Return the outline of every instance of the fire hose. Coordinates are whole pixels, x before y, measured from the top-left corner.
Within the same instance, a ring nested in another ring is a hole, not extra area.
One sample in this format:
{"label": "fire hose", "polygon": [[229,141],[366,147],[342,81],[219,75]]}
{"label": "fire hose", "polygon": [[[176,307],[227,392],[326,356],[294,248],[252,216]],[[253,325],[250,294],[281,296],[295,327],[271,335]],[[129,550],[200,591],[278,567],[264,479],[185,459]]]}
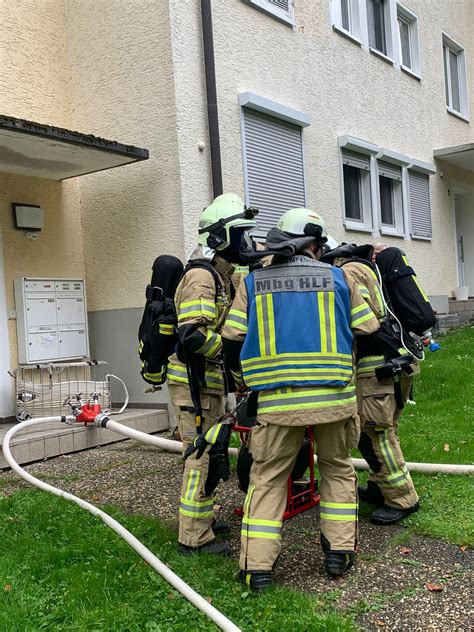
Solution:
{"label": "fire hose", "polygon": [[[106,413],[97,417],[94,423],[99,427],[105,428],[134,440],[144,443],[172,452],[181,453],[183,449],[183,444],[178,441],[163,438],[148,434],[128,427],[122,424],[109,419]],[[463,474],[474,474],[474,465],[443,464],[408,462],[406,464],[409,470],[424,473]],[[359,470],[369,469],[368,465],[364,459],[357,458],[353,458],[352,462],[355,468]],[[238,456],[238,448],[229,448],[229,455]]]}
{"label": "fire hose", "polygon": [[[8,431],[4,438],[2,447],[5,458],[10,467],[21,477],[35,487],[71,501],[99,518],[123,539],[156,571],[174,588],[182,594],[186,599],[207,616],[222,630],[226,632],[241,632],[239,628],[208,602],[162,562],[128,530],[116,520],[103,511],[86,501],[76,496],[42,481],[24,470],[14,459],[10,448],[10,442],[18,432],[30,427],[51,422],[64,422],[74,424],[77,418],[76,414],[65,416],[47,417],[30,420],[14,426]],[[109,428],[118,431],[117,427],[126,428],[121,424],[115,422],[108,422]],[[141,432],[133,431],[142,437],[132,437],[143,441],[143,437],[156,438]],[[172,440],[167,443],[177,443]],[[126,431],[132,431],[128,427]]]}

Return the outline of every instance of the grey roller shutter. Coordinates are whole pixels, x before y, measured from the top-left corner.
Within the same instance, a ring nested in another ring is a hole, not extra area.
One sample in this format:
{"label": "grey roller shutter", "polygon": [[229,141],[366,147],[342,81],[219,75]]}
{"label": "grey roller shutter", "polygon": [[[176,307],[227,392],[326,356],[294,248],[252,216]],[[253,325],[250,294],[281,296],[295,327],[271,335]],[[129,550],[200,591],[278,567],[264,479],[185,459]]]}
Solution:
{"label": "grey roller shutter", "polygon": [[394,179],[400,181],[402,178],[401,167],[381,160],[378,160],[378,169],[379,175]]}
{"label": "grey roller shutter", "polygon": [[359,153],[349,150],[343,149],[342,152],[342,158],[343,164],[347,165],[368,171],[370,170],[370,156],[365,154]]}
{"label": "grey roller shutter", "polygon": [[411,237],[432,238],[431,212],[429,182],[429,176],[414,170],[409,170],[408,174],[409,182],[410,218],[411,224]]}
{"label": "grey roller shutter", "polygon": [[258,229],[257,236],[265,236],[269,229],[275,226],[283,213],[290,208],[304,207],[306,203],[302,137],[302,131],[300,127],[253,110],[244,107],[244,146],[248,203],[259,208],[260,212],[257,218]]}

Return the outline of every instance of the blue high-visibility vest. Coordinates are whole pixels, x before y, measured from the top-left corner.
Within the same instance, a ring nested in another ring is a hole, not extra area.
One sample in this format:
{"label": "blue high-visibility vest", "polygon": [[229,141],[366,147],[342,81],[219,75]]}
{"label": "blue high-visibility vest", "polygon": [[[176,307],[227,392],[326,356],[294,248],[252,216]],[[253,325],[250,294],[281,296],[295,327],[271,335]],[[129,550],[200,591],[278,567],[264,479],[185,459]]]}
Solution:
{"label": "blue high-visibility vest", "polygon": [[350,325],[351,313],[349,289],[341,269],[301,256],[295,256],[286,264],[274,265],[252,272],[245,280],[248,298],[248,331],[240,356],[244,381],[251,390],[262,390],[304,386],[344,387],[351,381],[353,370],[353,336]]}

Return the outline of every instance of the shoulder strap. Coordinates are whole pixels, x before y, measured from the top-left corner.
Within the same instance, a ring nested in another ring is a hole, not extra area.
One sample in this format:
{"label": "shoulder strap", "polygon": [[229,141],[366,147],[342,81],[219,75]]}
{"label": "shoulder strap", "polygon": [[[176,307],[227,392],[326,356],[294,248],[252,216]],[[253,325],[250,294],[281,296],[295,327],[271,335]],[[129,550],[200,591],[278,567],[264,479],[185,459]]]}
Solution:
{"label": "shoulder strap", "polygon": [[205,260],[193,260],[188,262],[183,272],[182,279],[189,270],[198,268],[207,270],[212,276],[214,280],[215,284],[215,297],[217,301],[218,291],[222,284],[221,283],[220,278],[217,272],[214,267],[211,263]]}

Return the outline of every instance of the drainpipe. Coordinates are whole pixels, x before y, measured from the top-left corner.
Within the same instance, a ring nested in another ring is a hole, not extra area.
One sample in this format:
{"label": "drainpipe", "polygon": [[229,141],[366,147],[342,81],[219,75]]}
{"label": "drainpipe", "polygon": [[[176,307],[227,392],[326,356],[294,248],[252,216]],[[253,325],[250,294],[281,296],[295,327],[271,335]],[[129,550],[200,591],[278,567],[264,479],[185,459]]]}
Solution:
{"label": "drainpipe", "polygon": [[210,149],[211,155],[211,167],[214,198],[223,193],[221,158],[219,131],[216,80],[212,21],[211,0],[201,0],[202,30],[205,75],[206,81],[207,105]]}

